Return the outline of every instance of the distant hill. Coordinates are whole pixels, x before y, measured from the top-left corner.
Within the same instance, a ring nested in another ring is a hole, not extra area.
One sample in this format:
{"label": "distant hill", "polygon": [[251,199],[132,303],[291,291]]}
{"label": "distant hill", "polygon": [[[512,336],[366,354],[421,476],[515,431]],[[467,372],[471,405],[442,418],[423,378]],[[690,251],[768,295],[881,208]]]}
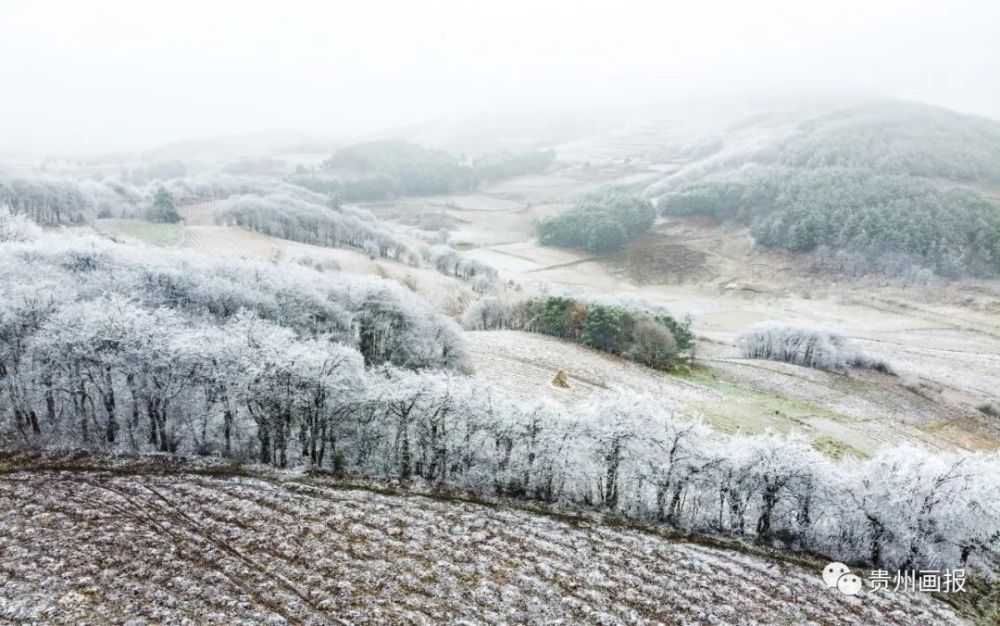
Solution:
{"label": "distant hill", "polygon": [[966,115],[938,107],[914,103],[891,101],[880,101],[835,111],[812,119],[800,125],[798,133],[794,135],[780,148],[779,159],[785,165],[803,167],[839,166],[868,168],[882,174],[920,176],[958,181],[1000,183],[1000,122],[983,117]]}
{"label": "distant hill", "polygon": [[297,153],[329,153],[344,144],[344,138],[333,134],[308,131],[288,131],[272,130],[241,134],[227,134],[172,142],[150,150],[142,151],[141,156],[146,160],[152,161],[173,159],[180,160],[196,159],[203,160],[224,160],[243,157]]}

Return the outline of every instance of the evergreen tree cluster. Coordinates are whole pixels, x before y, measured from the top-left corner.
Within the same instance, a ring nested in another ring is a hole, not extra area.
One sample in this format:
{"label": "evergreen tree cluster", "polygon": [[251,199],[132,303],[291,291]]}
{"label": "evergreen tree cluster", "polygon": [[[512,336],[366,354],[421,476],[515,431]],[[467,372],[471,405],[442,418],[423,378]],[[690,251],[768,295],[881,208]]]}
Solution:
{"label": "evergreen tree cluster", "polygon": [[541,245],[582,249],[592,252],[601,252],[618,249],[639,235],[649,230],[655,221],[656,211],[649,201],[620,187],[612,187],[580,197],[570,209],[557,215],[540,220],[536,225],[536,235]]}
{"label": "evergreen tree cluster", "polygon": [[338,179],[326,178],[315,175],[302,174],[293,176],[290,180],[294,184],[314,192],[326,194],[334,197],[343,202],[368,202],[386,199],[401,194],[402,190],[398,180],[386,174],[377,174],[357,179]]}
{"label": "evergreen tree cluster", "polygon": [[1000,207],[973,190],[957,188],[945,189],[929,180],[905,175],[881,174],[865,168],[822,167],[813,169],[763,168],[737,181],[701,182],[659,199],[658,207],[664,214],[677,216],[706,215],[722,220],[736,220],[750,225],[754,240],[763,245],[807,252],[820,246],[859,252],[873,258],[890,253],[904,254],[944,275],[962,273],[989,275],[1000,272]]}
{"label": "evergreen tree cluster", "polygon": [[508,302],[495,297],[484,297],[468,309],[462,320],[467,330],[492,330],[497,329],[524,330],[571,340],[604,352],[618,355],[656,369],[669,370],[683,363],[690,353],[694,342],[690,318],[680,321],[662,310],[645,311],[616,304],[581,300],[563,296],[550,296],[542,298]]}
{"label": "evergreen tree cluster", "polygon": [[172,197],[167,190],[161,186],[154,195],[152,207],[149,214],[151,221],[165,223],[176,223],[182,221]]}

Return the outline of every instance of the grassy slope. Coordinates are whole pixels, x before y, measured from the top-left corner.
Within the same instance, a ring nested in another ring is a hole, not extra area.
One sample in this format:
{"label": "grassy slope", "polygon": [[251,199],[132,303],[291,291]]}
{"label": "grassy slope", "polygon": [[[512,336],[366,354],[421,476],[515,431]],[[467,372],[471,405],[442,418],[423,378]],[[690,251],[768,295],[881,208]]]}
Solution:
{"label": "grassy slope", "polygon": [[121,219],[102,220],[102,225],[110,229],[113,234],[138,240],[161,247],[177,247],[184,241],[184,226],[180,224],[153,223],[141,220]]}

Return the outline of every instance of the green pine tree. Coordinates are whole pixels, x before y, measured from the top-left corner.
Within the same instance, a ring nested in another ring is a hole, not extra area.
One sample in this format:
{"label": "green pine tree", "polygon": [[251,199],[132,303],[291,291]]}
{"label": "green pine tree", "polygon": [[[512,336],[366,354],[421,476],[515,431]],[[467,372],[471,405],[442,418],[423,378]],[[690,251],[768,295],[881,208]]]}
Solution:
{"label": "green pine tree", "polygon": [[181,219],[172,196],[161,186],[155,194],[151,212],[151,217],[152,221],[166,223],[178,223]]}

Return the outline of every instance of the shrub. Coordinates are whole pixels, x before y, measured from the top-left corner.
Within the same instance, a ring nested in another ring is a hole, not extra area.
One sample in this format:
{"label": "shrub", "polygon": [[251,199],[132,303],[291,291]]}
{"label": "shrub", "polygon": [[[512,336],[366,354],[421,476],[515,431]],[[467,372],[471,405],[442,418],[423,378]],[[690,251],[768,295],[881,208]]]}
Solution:
{"label": "shrub", "polygon": [[643,319],[636,322],[632,330],[632,344],[628,351],[629,358],[655,369],[667,369],[673,365],[677,356],[677,342],[669,328],[653,320]]}
{"label": "shrub", "polygon": [[41,229],[31,220],[25,216],[12,214],[7,208],[0,206],[0,243],[9,242],[21,242],[32,241],[38,238],[41,233]]}
{"label": "shrub", "polygon": [[1000,409],[997,407],[989,403],[982,403],[975,408],[979,411],[988,416],[996,418],[1000,418]]}

